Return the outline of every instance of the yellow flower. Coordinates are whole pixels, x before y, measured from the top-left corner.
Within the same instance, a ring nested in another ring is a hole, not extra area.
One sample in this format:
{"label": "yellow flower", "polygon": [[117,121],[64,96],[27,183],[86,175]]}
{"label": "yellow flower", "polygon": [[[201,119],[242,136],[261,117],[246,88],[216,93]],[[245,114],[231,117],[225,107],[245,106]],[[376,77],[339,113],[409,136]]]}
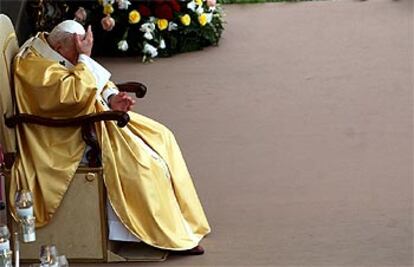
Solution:
{"label": "yellow flower", "polygon": [[201,6],[203,1],[201,0],[195,0],[195,3],[199,6]]}
{"label": "yellow flower", "polygon": [[185,14],[185,15],[181,17],[181,21],[183,25],[187,26],[190,25],[191,21],[191,17],[187,14]]}
{"label": "yellow flower", "polygon": [[198,20],[201,26],[205,26],[207,23],[207,15],[204,13],[202,14],[198,17]]}
{"label": "yellow flower", "polygon": [[110,4],[105,4],[104,6],[103,13],[106,15],[108,15],[114,12],[114,9],[112,5]]}
{"label": "yellow flower", "polygon": [[169,23],[168,24],[168,20],[164,19],[158,19],[157,21],[157,25],[158,27],[161,31],[166,29],[167,28]]}
{"label": "yellow flower", "polygon": [[135,24],[139,22],[141,18],[140,13],[136,10],[132,10],[129,14],[129,23],[131,24]]}

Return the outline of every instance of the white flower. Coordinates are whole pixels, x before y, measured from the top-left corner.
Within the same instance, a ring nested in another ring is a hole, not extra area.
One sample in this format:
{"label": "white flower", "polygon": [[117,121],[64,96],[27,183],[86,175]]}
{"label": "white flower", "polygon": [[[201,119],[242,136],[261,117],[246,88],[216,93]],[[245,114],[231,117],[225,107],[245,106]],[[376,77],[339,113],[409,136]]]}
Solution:
{"label": "white flower", "polygon": [[165,49],[166,47],[166,45],[164,39],[161,39],[159,46],[160,49]]}
{"label": "white flower", "polygon": [[144,37],[145,38],[148,40],[152,40],[153,38],[153,36],[151,32],[145,32]]}
{"label": "white flower", "polygon": [[152,40],[153,38],[153,32],[155,29],[155,24],[150,22],[149,22],[142,24],[140,28],[140,31],[144,32],[144,38],[146,38],[148,40]]}
{"label": "white flower", "polygon": [[209,11],[212,12],[214,12],[216,10],[216,6],[211,6],[210,8],[209,6]]}
{"label": "white flower", "polygon": [[157,56],[158,55],[157,48],[156,48],[153,46],[147,43],[146,42],[143,49],[143,53],[146,54],[150,55],[151,58],[153,58]]}
{"label": "white flower", "polygon": [[168,29],[168,31],[172,31],[177,29],[178,25],[177,24],[173,22],[169,22]]}
{"label": "white flower", "polygon": [[154,23],[155,23],[156,19],[154,16],[150,16],[149,18],[149,22]]}
{"label": "white flower", "polygon": [[196,12],[198,15],[202,15],[200,14],[204,13],[204,9],[201,4],[200,6],[198,6],[197,10],[196,8]]}
{"label": "white flower", "polygon": [[111,5],[116,1],[114,0],[104,0],[102,1],[103,5]]}
{"label": "white flower", "polygon": [[212,13],[206,13],[207,23],[210,23],[212,21],[213,15]]}
{"label": "white flower", "polygon": [[187,8],[193,11],[195,11],[196,7],[196,3],[193,1],[192,1],[187,4]]}
{"label": "white flower", "polygon": [[143,24],[142,24],[140,28],[140,31],[145,32],[153,32],[155,29],[155,24],[153,23],[148,22]]}
{"label": "white flower", "polygon": [[120,40],[122,41],[118,42],[118,49],[122,51],[127,51],[129,47],[127,41],[125,40]]}
{"label": "white flower", "polygon": [[131,5],[131,2],[127,0],[118,0],[118,8],[121,10],[126,10],[130,7],[128,6]]}

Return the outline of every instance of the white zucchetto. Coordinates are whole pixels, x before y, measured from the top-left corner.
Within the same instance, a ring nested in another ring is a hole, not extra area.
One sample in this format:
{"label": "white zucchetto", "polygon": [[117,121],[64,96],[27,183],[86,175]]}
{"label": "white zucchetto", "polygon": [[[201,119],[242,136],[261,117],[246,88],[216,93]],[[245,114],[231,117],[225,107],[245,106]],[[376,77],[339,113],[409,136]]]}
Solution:
{"label": "white zucchetto", "polygon": [[86,33],[84,27],[79,23],[73,20],[65,20],[54,27],[50,34],[53,35],[57,32],[75,33],[80,35],[84,35]]}

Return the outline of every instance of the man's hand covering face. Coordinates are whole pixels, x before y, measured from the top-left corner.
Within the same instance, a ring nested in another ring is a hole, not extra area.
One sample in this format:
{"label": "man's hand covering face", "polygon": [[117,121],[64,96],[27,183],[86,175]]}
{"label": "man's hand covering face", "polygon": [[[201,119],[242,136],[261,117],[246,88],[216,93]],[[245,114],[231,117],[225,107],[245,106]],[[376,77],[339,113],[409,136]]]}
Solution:
{"label": "man's hand covering face", "polygon": [[91,26],[88,26],[88,28],[84,37],[81,36],[81,35],[74,33],[74,36],[76,48],[79,54],[84,54],[88,56],[91,56],[91,53],[93,45],[93,34],[91,28]]}

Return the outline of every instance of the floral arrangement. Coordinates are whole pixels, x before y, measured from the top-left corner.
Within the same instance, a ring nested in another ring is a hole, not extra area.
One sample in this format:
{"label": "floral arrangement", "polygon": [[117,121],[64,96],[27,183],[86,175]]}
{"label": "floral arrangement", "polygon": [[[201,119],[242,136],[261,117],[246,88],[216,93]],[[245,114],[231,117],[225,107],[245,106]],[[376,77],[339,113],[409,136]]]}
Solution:
{"label": "floral arrangement", "polygon": [[[170,56],[177,53],[198,50],[204,47],[218,44],[223,28],[223,12],[221,6],[214,0],[189,0],[183,1],[169,0],[100,0],[92,3],[85,1],[84,6],[71,6],[72,13],[77,21],[83,24],[91,24],[94,32],[95,46],[94,54],[104,55],[130,55],[141,54],[143,62],[147,62],[158,56]],[[75,2],[66,2],[70,5]]]}

